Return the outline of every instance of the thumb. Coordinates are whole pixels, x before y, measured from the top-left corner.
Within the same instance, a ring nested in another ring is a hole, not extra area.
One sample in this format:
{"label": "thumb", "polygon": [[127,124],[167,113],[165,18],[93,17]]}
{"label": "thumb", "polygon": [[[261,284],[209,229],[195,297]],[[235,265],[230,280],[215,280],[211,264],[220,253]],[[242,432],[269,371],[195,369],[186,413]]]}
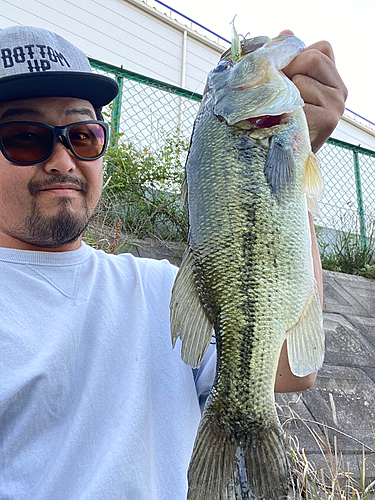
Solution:
{"label": "thumb", "polygon": [[290,35],[294,36],[294,33],[290,30],[282,30],[284,31],[280,32],[279,36],[282,35]]}

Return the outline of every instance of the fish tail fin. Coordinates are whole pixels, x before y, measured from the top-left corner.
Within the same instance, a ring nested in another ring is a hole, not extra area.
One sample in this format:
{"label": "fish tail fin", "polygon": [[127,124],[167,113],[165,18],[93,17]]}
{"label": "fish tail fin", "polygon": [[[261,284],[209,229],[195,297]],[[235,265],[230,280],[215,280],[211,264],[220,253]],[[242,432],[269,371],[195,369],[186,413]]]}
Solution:
{"label": "fish tail fin", "polygon": [[289,476],[283,435],[280,426],[277,421],[271,426],[266,428],[255,427],[253,433],[243,439],[237,438],[220,430],[213,415],[203,415],[188,472],[189,487],[187,500],[283,500],[288,498],[288,480]]}

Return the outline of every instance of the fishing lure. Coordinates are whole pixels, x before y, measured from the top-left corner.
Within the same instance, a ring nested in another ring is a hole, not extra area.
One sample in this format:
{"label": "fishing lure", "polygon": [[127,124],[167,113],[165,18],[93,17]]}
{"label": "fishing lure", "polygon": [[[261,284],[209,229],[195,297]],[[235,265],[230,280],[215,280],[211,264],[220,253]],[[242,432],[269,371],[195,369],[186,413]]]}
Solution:
{"label": "fishing lure", "polygon": [[238,33],[237,32],[235,28],[234,21],[236,17],[236,14],[231,22],[231,49],[232,59],[235,63],[236,62],[240,59],[241,55],[241,44]]}

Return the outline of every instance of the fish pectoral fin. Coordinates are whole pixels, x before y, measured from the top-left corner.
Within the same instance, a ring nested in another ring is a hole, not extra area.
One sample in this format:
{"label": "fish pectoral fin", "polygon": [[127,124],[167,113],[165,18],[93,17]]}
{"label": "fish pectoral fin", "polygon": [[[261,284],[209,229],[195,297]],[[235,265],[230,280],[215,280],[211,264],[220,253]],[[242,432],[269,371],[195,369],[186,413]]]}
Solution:
{"label": "fish pectoral fin", "polygon": [[172,296],[170,306],[170,315],[172,338],[172,345],[175,346],[178,336],[182,342],[181,357],[185,363],[195,368],[199,367],[212,337],[213,329],[211,324],[204,310],[199,297],[194,277],[192,264],[193,262],[191,251],[188,247],[184,255],[181,267],[177,275],[172,292]]}
{"label": "fish pectoral fin", "polygon": [[286,332],[288,358],[290,367],[293,374],[297,376],[302,377],[319,370],[323,364],[324,356],[324,340],[323,319],[316,282],[314,288],[309,295],[301,315],[296,324]]}
{"label": "fish pectoral fin", "polygon": [[310,153],[305,164],[304,175],[304,191],[306,195],[307,205],[308,210],[314,215],[319,216],[318,199],[322,198],[324,190],[324,184],[321,171],[319,159],[317,157],[314,153],[310,152]]}
{"label": "fish pectoral fin", "polygon": [[277,136],[273,136],[271,139],[264,168],[264,174],[272,194],[279,198],[280,198],[285,190],[294,183],[295,175],[293,151],[291,145],[282,145],[278,140]]}

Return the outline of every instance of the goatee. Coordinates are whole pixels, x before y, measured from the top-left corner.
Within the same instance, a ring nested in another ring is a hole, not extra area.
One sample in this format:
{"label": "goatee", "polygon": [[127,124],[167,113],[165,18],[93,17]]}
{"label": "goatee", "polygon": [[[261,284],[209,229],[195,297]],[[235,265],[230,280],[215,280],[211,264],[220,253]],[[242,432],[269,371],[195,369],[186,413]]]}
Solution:
{"label": "goatee", "polygon": [[[67,244],[72,243],[78,239],[83,232],[89,222],[90,214],[87,204],[87,200],[88,186],[86,182],[74,176],[66,176],[62,177],[53,177],[40,181],[30,181],[28,188],[29,192],[33,197],[33,201],[30,213],[19,230],[22,236],[23,241],[36,246],[51,248],[55,248]],[[37,200],[39,192],[54,186],[66,184],[76,185],[82,197],[82,205],[80,210],[74,210],[70,206],[73,202],[68,196],[61,196],[57,199],[58,209],[54,215],[45,212],[38,207]]]}
{"label": "goatee", "polygon": [[56,248],[63,245],[71,243],[77,240],[87,226],[90,216],[87,205],[84,199],[84,213],[76,213],[71,211],[68,206],[72,201],[67,197],[61,197],[58,202],[61,208],[55,215],[47,215],[42,213],[35,203],[31,213],[25,222],[24,240],[33,245],[48,248]]}

